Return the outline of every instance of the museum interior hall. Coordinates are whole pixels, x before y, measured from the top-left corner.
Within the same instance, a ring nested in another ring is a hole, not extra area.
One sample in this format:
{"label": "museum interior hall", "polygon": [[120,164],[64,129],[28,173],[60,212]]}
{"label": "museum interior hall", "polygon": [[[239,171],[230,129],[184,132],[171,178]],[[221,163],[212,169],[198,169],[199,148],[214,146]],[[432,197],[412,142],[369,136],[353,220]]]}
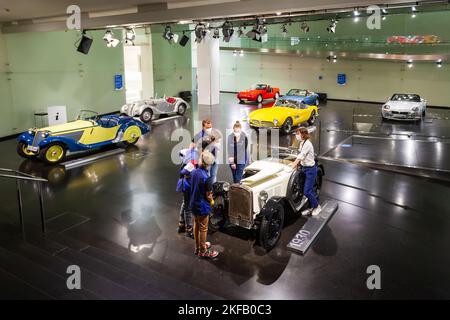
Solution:
{"label": "museum interior hall", "polygon": [[450,299],[450,7],[449,1],[296,0],[4,0],[0,12],[0,299],[42,300],[307,300]]}

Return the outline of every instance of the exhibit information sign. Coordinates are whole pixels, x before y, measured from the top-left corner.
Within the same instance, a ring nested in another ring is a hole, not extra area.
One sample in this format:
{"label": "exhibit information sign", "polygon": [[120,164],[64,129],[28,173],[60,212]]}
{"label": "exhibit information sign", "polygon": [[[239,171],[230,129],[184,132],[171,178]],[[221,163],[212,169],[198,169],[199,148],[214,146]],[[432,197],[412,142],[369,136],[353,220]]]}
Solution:
{"label": "exhibit information sign", "polygon": [[48,125],[50,126],[67,123],[67,110],[66,106],[51,106],[47,108],[48,116]]}

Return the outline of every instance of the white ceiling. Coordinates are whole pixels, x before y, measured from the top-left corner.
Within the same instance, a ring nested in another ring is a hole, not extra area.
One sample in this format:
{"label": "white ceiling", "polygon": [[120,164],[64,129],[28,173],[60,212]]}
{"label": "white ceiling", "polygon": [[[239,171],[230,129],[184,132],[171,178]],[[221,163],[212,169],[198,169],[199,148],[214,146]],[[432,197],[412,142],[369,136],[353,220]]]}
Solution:
{"label": "white ceiling", "polygon": [[[62,30],[66,29],[65,19],[67,6],[74,4],[78,5],[83,13],[95,13],[119,9],[138,8],[135,12],[116,15],[102,16],[92,16],[84,15],[82,21],[82,29],[102,28],[106,26],[121,25],[163,23],[172,21],[243,16],[281,12],[304,11],[343,8],[350,8],[357,6],[363,7],[372,4],[380,4],[380,0],[0,0],[0,21],[3,33],[18,32]],[[55,17],[63,17],[63,20],[33,21],[33,19]],[[383,3],[404,3],[406,0],[384,0]]]}

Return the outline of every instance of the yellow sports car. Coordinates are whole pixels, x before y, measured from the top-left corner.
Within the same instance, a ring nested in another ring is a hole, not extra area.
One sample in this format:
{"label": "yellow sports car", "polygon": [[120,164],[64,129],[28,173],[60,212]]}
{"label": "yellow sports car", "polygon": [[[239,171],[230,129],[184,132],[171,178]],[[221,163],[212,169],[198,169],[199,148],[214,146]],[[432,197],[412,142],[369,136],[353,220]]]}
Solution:
{"label": "yellow sports car", "polygon": [[256,129],[262,128],[269,129],[280,129],[282,134],[289,134],[291,131],[293,126],[297,126],[306,122],[310,125],[315,124],[315,119],[318,114],[318,110],[317,106],[310,106],[298,101],[294,100],[279,98],[273,107],[255,110],[249,114],[249,124],[251,128]]}

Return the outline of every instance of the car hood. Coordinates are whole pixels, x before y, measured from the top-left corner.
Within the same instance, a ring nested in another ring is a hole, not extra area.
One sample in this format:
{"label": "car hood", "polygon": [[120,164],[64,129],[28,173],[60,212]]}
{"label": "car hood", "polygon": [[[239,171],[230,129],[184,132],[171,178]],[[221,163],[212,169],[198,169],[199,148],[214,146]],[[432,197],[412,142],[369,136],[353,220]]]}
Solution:
{"label": "car hood", "polygon": [[271,107],[273,108],[269,108],[259,109],[252,112],[249,114],[251,120],[269,121],[271,122],[281,114],[284,114],[288,112],[290,108],[282,107]]}
{"label": "car hood", "polygon": [[400,101],[388,101],[386,104],[390,106],[390,110],[399,111],[410,111],[412,108],[416,107],[420,107],[420,102]]}
{"label": "car hood", "polygon": [[251,90],[245,90],[238,92],[241,94],[254,94],[258,92],[258,90],[253,90],[249,89]]}
{"label": "car hood", "polygon": [[38,129],[35,130],[38,131],[49,131],[53,133],[68,131],[72,131],[81,130],[95,125],[94,123],[90,121],[80,120],[75,120],[77,121],[68,122],[68,123],[51,126],[46,127]]}
{"label": "car hood", "polygon": [[246,185],[252,185],[258,182],[263,181],[270,177],[278,174],[288,172],[292,169],[287,165],[283,164],[279,162],[271,161],[271,159],[266,159],[264,160],[260,160],[254,162],[245,169],[248,170],[255,170],[259,172],[256,174],[242,180],[241,182]]}

